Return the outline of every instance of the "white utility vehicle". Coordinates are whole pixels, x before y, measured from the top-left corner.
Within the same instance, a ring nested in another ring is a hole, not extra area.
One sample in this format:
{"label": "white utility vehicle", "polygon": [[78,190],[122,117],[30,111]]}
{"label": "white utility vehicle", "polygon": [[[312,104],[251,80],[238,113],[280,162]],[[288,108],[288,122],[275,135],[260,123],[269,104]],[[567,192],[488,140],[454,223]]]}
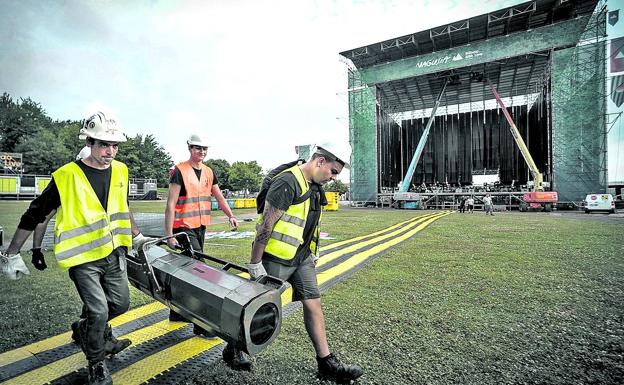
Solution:
{"label": "white utility vehicle", "polygon": [[611,213],[615,213],[615,202],[613,196],[610,194],[588,194],[585,199],[584,204],[585,213],[589,213],[593,211],[607,211]]}

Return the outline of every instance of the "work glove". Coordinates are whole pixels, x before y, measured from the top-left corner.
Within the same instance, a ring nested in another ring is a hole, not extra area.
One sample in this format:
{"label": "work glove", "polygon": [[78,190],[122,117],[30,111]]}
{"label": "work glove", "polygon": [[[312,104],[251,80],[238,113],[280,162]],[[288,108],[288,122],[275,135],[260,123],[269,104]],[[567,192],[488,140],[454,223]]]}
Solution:
{"label": "work glove", "polygon": [[267,273],[261,261],[257,263],[251,263],[247,264],[247,266],[250,276],[252,280],[257,280],[261,278],[262,277],[267,275]]}
{"label": "work glove", "polygon": [[47,265],[45,261],[43,253],[41,252],[41,248],[33,248],[32,250],[31,248],[32,256],[31,262],[36,269],[42,271],[46,269]]}
{"label": "work glove", "polygon": [[133,237],[132,241],[132,245],[133,249],[137,251],[141,249],[142,245],[147,242],[155,240],[157,238],[148,237],[144,236],[141,232],[137,236]]}
{"label": "work glove", "polygon": [[21,278],[21,275],[30,275],[30,272],[19,253],[13,255],[9,255],[2,252],[0,252],[0,273],[5,276],[11,280],[17,280]]}

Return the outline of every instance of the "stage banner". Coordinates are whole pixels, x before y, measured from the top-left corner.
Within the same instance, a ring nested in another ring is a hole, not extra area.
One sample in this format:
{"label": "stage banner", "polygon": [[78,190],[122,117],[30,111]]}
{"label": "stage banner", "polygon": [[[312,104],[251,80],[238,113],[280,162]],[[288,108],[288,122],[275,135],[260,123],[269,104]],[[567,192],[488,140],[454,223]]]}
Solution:
{"label": "stage banner", "polygon": [[624,178],[624,56],[624,0],[610,0],[607,4],[607,27],[608,44],[607,51],[607,119],[608,167],[608,184],[624,184]]}

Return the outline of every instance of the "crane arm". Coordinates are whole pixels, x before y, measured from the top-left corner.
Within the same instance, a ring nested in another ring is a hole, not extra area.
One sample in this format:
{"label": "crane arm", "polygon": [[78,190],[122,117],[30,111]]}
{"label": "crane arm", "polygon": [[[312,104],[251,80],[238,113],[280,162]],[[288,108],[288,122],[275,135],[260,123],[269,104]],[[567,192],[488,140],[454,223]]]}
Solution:
{"label": "crane arm", "polygon": [[413,157],[408,168],[406,175],[401,183],[400,192],[407,192],[409,189],[413,175],[415,171],[415,168],[421,156],[429,134],[431,126],[434,120],[435,114],[445,90],[450,78],[447,77],[441,90],[437,98],[428,121],[421,137],[418,144]]}
{"label": "crane arm", "polygon": [[495,88],[491,83],[489,79],[486,78],[487,83],[504,114],[509,124],[511,133],[534,179],[534,189],[537,191],[543,191],[543,176],[537,167],[532,157],[513,120]]}

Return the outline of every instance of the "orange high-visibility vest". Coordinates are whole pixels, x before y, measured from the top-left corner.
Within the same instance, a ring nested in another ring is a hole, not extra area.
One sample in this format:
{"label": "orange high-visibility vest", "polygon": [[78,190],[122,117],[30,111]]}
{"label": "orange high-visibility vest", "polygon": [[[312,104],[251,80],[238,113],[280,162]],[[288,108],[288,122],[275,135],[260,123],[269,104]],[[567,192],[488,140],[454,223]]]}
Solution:
{"label": "orange high-visibility vest", "polygon": [[176,204],[173,228],[196,228],[209,225],[210,221],[211,201],[211,193],[213,182],[213,173],[211,169],[203,164],[201,164],[201,180],[197,179],[194,169],[188,161],[176,165],[181,173],[186,191],[186,196],[179,196]]}

